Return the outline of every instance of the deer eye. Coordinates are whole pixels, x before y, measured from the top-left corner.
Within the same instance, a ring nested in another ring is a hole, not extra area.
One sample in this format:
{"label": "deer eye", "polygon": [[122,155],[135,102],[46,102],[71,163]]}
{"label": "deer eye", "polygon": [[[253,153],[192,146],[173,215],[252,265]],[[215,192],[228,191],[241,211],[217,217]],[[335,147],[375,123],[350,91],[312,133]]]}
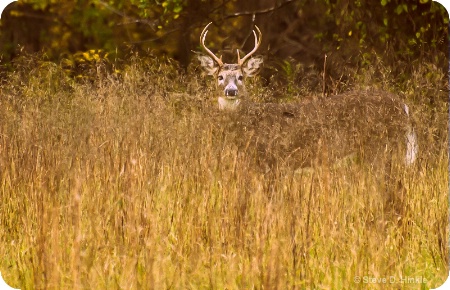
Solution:
{"label": "deer eye", "polygon": [[238,78],[239,81],[242,81],[243,80],[243,76],[241,74]]}
{"label": "deer eye", "polygon": [[219,75],[218,78],[218,80],[223,80],[223,76]]}

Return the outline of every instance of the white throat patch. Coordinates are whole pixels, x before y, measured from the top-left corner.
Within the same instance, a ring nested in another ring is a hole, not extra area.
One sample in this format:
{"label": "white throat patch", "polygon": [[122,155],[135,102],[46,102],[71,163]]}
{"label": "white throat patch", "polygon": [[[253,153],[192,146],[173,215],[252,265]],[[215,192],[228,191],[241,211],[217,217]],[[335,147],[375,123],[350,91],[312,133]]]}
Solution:
{"label": "white throat patch", "polygon": [[236,110],[238,107],[240,103],[240,99],[236,98],[237,99],[228,99],[223,97],[219,97],[218,99],[219,107],[220,110]]}

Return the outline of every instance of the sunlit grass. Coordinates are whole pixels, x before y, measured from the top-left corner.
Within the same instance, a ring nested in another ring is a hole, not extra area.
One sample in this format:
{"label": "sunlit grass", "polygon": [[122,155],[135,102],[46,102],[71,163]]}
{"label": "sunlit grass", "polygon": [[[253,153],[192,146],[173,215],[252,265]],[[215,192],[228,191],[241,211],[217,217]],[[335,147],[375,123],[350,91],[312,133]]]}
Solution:
{"label": "sunlit grass", "polygon": [[[223,130],[212,112],[217,108],[207,99],[208,91],[199,89],[200,95],[192,94],[200,85],[184,76],[171,82],[159,69],[176,74],[172,67],[154,63],[146,73],[144,64],[135,63],[127,68],[122,79],[107,77],[99,84],[78,84],[64,78],[58,67],[36,69],[27,80],[10,78],[1,88],[0,121],[0,222],[0,269],[7,282],[15,288],[102,289],[170,288],[175,289],[315,289],[384,288],[392,286],[379,283],[355,283],[355,277],[387,278],[420,277],[428,281],[423,285],[403,283],[394,288],[427,288],[439,286],[448,275],[448,177],[446,137],[442,137],[433,144],[423,146],[425,155],[413,168],[397,171],[395,178],[401,181],[402,188],[389,193],[379,172],[357,162],[309,171],[293,171],[282,167],[267,175],[253,165],[252,147],[242,151],[233,142],[234,135]],[[445,115],[438,115],[431,124],[422,124],[445,136]],[[394,211],[386,205],[386,194],[398,194]]]}

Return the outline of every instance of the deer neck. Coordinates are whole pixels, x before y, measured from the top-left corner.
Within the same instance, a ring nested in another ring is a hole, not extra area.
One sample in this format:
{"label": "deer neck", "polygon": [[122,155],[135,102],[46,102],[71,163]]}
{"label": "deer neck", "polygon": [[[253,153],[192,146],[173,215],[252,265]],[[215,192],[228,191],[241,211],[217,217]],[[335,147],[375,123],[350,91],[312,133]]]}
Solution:
{"label": "deer neck", "polygon": [[219,109],[222,110],[232,111],[237,110],[241,101],[239,98],[231,99],[223,97],[219,97],[218,99]]}

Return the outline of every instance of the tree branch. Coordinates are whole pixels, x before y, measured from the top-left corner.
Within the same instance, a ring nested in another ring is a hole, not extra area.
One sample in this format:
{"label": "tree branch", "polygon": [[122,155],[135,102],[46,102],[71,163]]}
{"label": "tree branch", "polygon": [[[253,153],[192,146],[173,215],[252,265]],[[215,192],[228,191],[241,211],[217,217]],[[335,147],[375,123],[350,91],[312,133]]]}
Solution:
{"label": "tree branch", "polygon": [[269,8],[253,11],[248,11],[238,12],[230,14],[226,14],[224,18],[224,19],[241,16],[249,15],[253,15],[264,14],[272,12],[286,5],[295,1],[297,0],[285,0],[285,1],[279,4]]}
{"label": "tree branch", "polygon": [[101,5],[111,12],[124,18],[128,20],[126,23],[125,21],[122,23],[117,25],[124,25],[136,23],[141,23],[145,24],[149,26],[154,30],[152,31],[156,31],[156,27],[157,25],[154,20],[153,22],[145,19],[137,19],[133,17],[131,17],[120,11],[111,6],[107,3],[103,2],[105,1],[98,0],[97,3]]}

